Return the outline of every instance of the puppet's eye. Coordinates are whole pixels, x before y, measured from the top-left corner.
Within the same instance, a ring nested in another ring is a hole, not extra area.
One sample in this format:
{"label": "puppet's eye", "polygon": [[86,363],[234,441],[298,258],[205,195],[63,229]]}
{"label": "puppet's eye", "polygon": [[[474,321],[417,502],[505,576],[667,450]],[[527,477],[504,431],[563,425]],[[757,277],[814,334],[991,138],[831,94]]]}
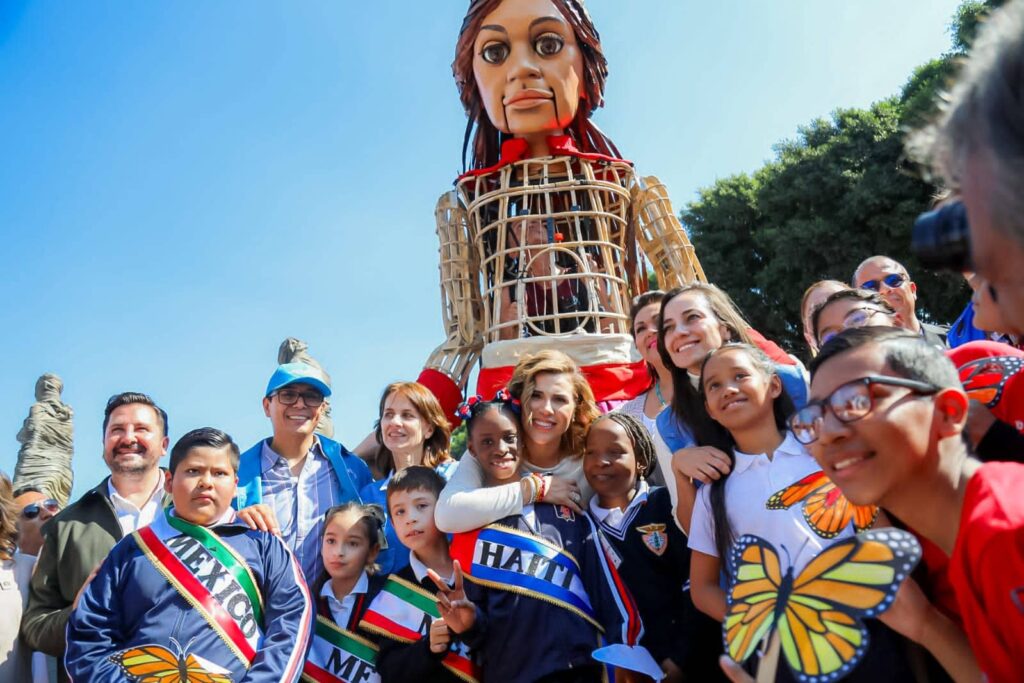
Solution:
{"label": "puppet's eye", "polygon": [[506,44],[499,42],[492,42],[485,45],[482,49],[480,55],[485,61],[491,64],[500,64],[508,57],[509,49]]}
{"label": "puppet's eye", "polygon": [[534,44],[536,52],[540,55],[545,57],[552,56],[560,52],[564,45],[564,40],[560,35],[553,33],[545,33],[538,37]]}

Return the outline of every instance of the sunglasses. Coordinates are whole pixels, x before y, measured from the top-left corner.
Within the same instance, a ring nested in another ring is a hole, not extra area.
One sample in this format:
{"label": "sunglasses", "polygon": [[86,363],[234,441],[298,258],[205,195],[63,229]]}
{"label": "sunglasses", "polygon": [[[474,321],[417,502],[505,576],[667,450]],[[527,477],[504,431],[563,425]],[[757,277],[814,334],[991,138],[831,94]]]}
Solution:
{"label": "sunglasses", "polygon": [[826,410],[831,411],[837,420],[845,424],[855,422],[867,416],[874,409],[874,399],[869,388],[873,385],[885,385],[909,388],[913,394],[930,395],[939,392],[940,388],[927,383],[903,378],[883,376],[867,376],[847,383],[839,387],[823,400],[811,402],[796,412],[789,420],[790,428],[799,442],[805,445],[809,445],[818,439]]}
{"label": "sunglasses", "polygon": [[52,514],[56,514],[60,509],[60,505],[58,501],[54,499],[47,499],[34,503],[30,503],[23,508],[21,513],[22,517],[29,520],[34,519],[39,516],[40,512],[44,509]]}
{"label": "sunglasses", "polygon": [[868,280],[860,285],[860,289],[868,290],[878,292],[882,283],[888,288],[893,289],[898,288],[904,284],[908,279],[905,275],[893,273],[886,276],[880,280]]}
{"label": "sunglasses", "polygon": [[324,401],[324,395],[318,392],[301,392],[289,389],[283,389],[276,392],[276,396],[282,405],[292,405],[296,403],[301,396],[305,405],[309,407],[319,407]]}

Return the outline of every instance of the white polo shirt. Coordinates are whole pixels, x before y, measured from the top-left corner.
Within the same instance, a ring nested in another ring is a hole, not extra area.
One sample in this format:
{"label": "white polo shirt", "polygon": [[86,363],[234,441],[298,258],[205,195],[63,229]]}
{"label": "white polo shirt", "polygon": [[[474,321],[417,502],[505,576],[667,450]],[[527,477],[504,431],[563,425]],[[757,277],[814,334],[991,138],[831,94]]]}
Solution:
{"label": "white polo shirt", "polygon": [[[769,510],[765,505],[771,496],[820,469],[813,458],[791,433],[787,432],[786,438],[770,459],[766,454],[749,454],[734,450],[735,465],[725,482],[726,510],[735,540],[746,534],[756,535],[770,542],[779,554],[784,570],[792,563],[797,572],[825,547],[854,533],[853,523],[832,539],[821,538],[807,523],[803,516],[801,501],[784,510]],[[712,556],[718,556],[714,540],[714,522],[710,502],[710,486],[702,486],[698,491],[693,513],[688,544],[691,549]]]}

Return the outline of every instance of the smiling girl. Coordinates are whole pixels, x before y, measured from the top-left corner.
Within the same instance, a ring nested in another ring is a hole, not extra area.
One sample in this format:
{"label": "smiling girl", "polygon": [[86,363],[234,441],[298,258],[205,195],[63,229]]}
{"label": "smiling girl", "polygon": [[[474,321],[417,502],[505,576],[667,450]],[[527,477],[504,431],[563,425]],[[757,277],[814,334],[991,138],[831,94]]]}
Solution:
{"label": "smiling girl", "polygon": [[374,668],[377,647],[356,632],[359,623],[373,599],[380,591],[385,581],[375,562],[384,542],[384,511],[378,506],[350,502],[329,509],[325,516],[321,555],[324,569],[316,599],[318,616],[313,641],[304,670],[307,677],[317,681],[343,681],[331,671],[346,670],[357,672],[361,680],[371,683],[380,680]]}
{"label": "smiling girl", "polygon": [[527,475],[520,480],[484,489],[484,473],[474,453],[467,452],[439,499],[435,513],[438,528],[447,532],[467,531],[481,527],[509,515],[521,513],[525,505],[542,501],[565,506],[579,514],[592,492],[583,474],[582,457],[585,429],[598,414],[589,385],[571,359],[559,351],[544,351],[522,358],[515,369],[507,390],[522,404],[521,470]]}
{"label": "smiling girl", "polygon": [[588,512],[621,561],[619,572],[636,601],[645,629],[641,642],[660,664],[667,683],[676,683],[686,680],[715,681],[723,679],[716,663],[722,648],[718,625],[695,609],[689,594],[690,553],[685,537],[674,522],[668,491],[663,487],[649,487],[644,478],[655,463],[654,447],[649,435],[638,419],[624,413],[610,413],[595,420],[588,431],[584,467],[587,479],[595,491]]}

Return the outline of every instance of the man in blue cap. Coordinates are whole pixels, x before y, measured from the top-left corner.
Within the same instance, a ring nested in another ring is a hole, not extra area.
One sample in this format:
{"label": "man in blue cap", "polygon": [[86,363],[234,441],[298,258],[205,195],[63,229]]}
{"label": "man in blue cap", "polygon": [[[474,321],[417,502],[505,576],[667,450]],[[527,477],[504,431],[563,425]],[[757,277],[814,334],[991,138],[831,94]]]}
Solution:
{"label": "man in blue cap", "polygon": [[316,426],[326,408],[325,399],[332,393],[326,376],[318,369],[302,362],[280,364],[270,379],[263,400],[264,411],[273,426],[273,436],[259,442],[240,456],[238,491],[234,503],[240,518],[254,528],[280,535],[297,557],[308,583],[312,585],[319,572],[320,540],[324,515],[330,507],[353,500],[359,500],[358,491],[373,480],[366,464],[339,443],[315,433]]}

